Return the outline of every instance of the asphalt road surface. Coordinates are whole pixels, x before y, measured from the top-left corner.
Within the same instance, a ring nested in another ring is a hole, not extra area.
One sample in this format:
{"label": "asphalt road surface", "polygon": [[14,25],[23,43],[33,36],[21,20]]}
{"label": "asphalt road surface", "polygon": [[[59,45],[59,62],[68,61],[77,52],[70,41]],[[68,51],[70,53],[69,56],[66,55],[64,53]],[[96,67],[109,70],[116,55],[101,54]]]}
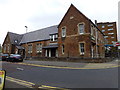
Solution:
{"label": "asphalt road surface", "polygon": [[[119,85],[118,80],[118,74],[119,70],[118,67],[113,68],[101,69],[68,69],[58,68],[40,67],[27,65],[17,64],[18,63],[3,62],[2,65],[3,69],[6,70],[6,76],[21,80],[35,84],[35,86],[39,86],[44,85],[55,87],[64,88],[118,88]],[[6,88],[10,88],[10,87],[9,85],[6,85]],[[8,83],[11,83],[9,82],[11,81],[7,80]],[[12,89],[14,86],[11,87]],[[21,89],[21,86],[20,87]]]}

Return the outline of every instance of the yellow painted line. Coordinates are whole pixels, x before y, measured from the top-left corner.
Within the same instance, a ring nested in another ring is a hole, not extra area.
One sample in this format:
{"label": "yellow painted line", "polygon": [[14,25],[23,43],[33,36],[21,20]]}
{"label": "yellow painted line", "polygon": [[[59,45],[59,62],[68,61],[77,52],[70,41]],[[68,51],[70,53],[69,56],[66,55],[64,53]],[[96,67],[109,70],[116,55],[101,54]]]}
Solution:
{"label": "yellow painted line", "polygon": [[[12,82],[14,82],[21,85],[31,88],[35,88],[32,86],[35,86],[35,84],[31,82],[26,81],[14,78],[6,76],[6,80],[8,80]],[[52,89],[65,90],[69,90],[67,89],[66,89],[58,87],[49,86],[45,85],[41,85],[41,86],[37,88],[46,89]]]}
{"label": "yellow painted line", "polygon": [[54,89],[59,90],[69,90],[71,89],[67,89],[58,87],[49,86],[43,85],[40,87],[37,88],[48,89],[53,89],[56,90]]}
{"label": "yellow painted line", "polygon": [[32,86],[36,84],[29,82],[18,79],[17,79],[10,77],[6,76],[6,80],[8,80],[12,82],[14,82],[21,85],[31,88],[34,88]]}
{"label": "yellow painted line", "polygon": [[[21,63],[15,63],[18,64],[27,65],[41,67],[54,68],[67,69],[106,69],[111,68],[120,67],[120,65],[115,65],[111,64],[111,66],[107,66],[107,63],[106,66],[102,67],[89,68],[89,67],[84,68],[83,66],[83,68],[71,67],[66,67],[54,66],[49,66],[43,65],[33,64]],[[102,65],[101,64],[101,66],[102,66]],[[113,65],[113,66],[112,67],[112,65]]]}

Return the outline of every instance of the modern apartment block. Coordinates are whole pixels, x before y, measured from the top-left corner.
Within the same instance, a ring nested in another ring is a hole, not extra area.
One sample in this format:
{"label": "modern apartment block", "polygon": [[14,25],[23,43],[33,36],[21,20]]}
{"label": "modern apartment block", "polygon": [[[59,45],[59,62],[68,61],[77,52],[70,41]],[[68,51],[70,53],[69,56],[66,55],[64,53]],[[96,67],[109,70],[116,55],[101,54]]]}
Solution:
{"label": "modern apartment block", "polygon": [[31,32],[26,33],[21,35],[9,32],[8,32],[3,44],[3,53],[10,53],[8,54],[14,53],[18,53],[24,56],[29,57],[70,57],[74,57],[93,58],[102,58],[105,56],[104,43],[105,45],[104,35],[102,31],[88,18],[73,5],[71,3],[71,5],[68,10],[59,24],[60,25],[57,25],[45,28]]}
{"label": "modern apartment block", "polygon": [[99,22],[101,23],[97,23],[98,28],[105,34],[104,38],[107,40],[106,44],[109,45],[111,45],[115,42],[117,42],[117,29],[116,22]]}

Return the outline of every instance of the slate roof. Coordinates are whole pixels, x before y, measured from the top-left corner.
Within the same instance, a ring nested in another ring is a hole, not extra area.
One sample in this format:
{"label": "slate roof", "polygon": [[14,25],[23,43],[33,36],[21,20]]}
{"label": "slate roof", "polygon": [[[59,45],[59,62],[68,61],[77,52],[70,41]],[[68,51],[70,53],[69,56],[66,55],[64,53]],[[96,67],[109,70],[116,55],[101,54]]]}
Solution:
{"label": "slate roof", "polygon": [[23,37],[23,34],[19,35],[21,34],[11,33],[13,32],[8,32],[8,36],[9,34],[11,44],[19,45],[19,44]]}
{"label": "slate roof", "polygon": [[23,43],[33,42],[36,41],[49,40],[50,38],[49,39],[49,34],[59,33],[58,32],[58,27],[57,29],[58,25],[55,25],[53,26],[41,29],[31,32],[29,32],[25,34],[24,35],[20,43],[22,44]]}

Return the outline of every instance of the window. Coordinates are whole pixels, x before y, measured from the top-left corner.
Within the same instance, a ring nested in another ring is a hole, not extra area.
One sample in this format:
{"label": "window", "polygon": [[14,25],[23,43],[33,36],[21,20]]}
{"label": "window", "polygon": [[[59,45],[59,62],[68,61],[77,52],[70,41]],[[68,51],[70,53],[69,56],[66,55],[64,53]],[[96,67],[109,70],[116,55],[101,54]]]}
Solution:
{"label": "window", "polygon": [[109,24],[108,27],[113,26],[113,24]]}
{"label": "window", "polygon": [[10,44],[8,44],[7,52],[9,53],[10,49]]}
{"label": "window", "polygon": [[64,54],[64,45],[62,45],[62,54]]}
{"label": "window", "polygon": [[57,41],[58,39],[58,35],[57,34],[53,34],[51,35],[50,36],[50,41]]}
{"label": "window", "polygon": [[84,43],[80,43],[80,54],[83,55],[84,55],[85,52],[84,47]]}
{"label": "window", "polygon": [[28,45],[28,53],[32,53],[32,45]]}
{"label": "window", "polygon": [[108,38],[108,36],[104,36],[104,38]]}
{"label": "window", "polygon": [[102,24],[102,28],[105,28],[104,24],[103,26]]}
{"label": "window", "polygon": [[95,30],[93,28],[95,27],[91,26],[91,35],[95,34],[94,33],[93,31]]}
{"label": "window", "polygon": [[114,30],[112,29],[114,28],[110,28],[110,29],[107,30],[109,31]]}
{"label": "window", "polygon": [[55,41],[59,40],[58,39],[58,35],[56,33],[55,37]]}
{"label": "window", "polygon": [[62,29],[62,37],[66,37],[66,28],[64,26]]}
{"label": "window", "polygon": [[4,46],[4,53],[6,53],[6,43]]}
{"label": "window", "polygon": [[112,39],[116,37],[111,37]]}
{"label": "window", "polygon": [[84,34],[85,33],[84,30],[84,24],[80,24],[79,23],[78,28],[80,34]]}
{"label": "window", "polygon": [[115,33],[108,33],[109,35],[113,35]]}
{"label": "window", "polygon": [[42,43],[38,43],[40,44],[36,44],[36,52],[38,53],[42,53]]}
{"label": "window", "polygon": [[102,32],[105,32],[105,30],[102,30]]}

